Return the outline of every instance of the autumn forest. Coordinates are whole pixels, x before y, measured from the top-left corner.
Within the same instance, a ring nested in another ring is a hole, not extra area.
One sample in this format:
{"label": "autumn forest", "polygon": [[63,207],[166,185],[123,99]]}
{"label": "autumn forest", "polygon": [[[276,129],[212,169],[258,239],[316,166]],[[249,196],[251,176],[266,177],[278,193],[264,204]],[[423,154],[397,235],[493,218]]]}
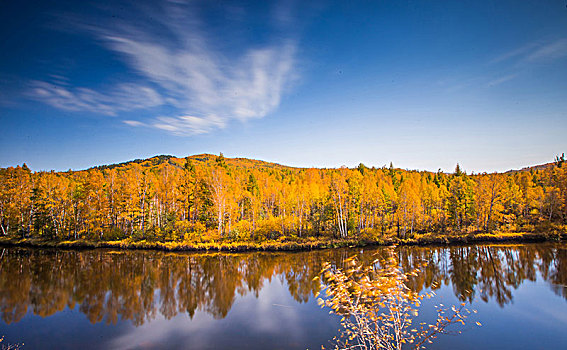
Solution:
{"label": "autumn forest", "polygon": [[405,239],[424,234],[455,235],[478,233],[563,231],[567,222],[567,166],[563,166],[564,157],[557,157],[555,163],[504,173],[468,174],[457,165],[453,173],[402,170],[394,167],[371,168],[361,164],[356,168],[324,169],[293,168],[261,161],[204,154],[183,158],[163,156],[77,171],[57,172],[47,171],[31,172],[26,165],[0,169],[0,214],[1,234],[6,237],[63,240],[109,241],[114,240],[209,243],[222,242],[275,242],[329,239],[342,240],[350,239],[375,241],[387,237]]}

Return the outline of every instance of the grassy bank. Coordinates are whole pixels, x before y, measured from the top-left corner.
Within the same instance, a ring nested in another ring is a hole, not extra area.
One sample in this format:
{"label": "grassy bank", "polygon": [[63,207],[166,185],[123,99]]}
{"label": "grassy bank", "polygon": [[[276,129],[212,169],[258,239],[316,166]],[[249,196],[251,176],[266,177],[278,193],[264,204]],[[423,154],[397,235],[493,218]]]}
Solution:
{"label": "grassy bank", "polygon": [[281,241],[277,240],[260,242],[215,242],[201,243],[181,242],[137,241],[129,239],[110,241],[71,240],[49,240],[38,238],[28,238],[0,237],[0,245],[9,246],[19,246],[45,248],[83,249],[106,248],[129,249],[148,249],[170,251],[229,251],[233,252],[246,251],[295,251],[347,247],[359,247],[377,245],[441,245],[481,243],[516,242],[532,242],[559,241],[567,239],[567,232],[563,231],[539,232],[506,232],[459,234],[416,234],[413,238],[401,239],[394,236],[389,236],[378,239],[349,239],[345,240],[329,239],[317,239],[313,238],[291,241]]}
{"label": "grassy bank", "polygon": [[205,243],[171,242],[147,241],[146,240],[136,241],[127,239],[112,241],[67,240],[61,241],[48,240],[33,238],[19,239],[2,237],[0,240],[0,245],[23,246],[29,247],[52,248],[69,248],[80,249],[103,248],[134,249],[148,249],[170,251],[231,251],[235,252],[242,251],[294,251],[344,247],[349,246],[358,245],[359,242],[351,240],[334,240],[295,242],[265,241],[260,243],[252,242],[225,242]]}

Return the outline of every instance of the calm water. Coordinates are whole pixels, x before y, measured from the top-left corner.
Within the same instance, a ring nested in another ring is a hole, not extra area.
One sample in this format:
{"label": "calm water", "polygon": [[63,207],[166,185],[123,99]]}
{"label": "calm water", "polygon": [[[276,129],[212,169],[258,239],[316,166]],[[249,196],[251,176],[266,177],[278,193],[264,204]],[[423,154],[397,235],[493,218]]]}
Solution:
{"label": "calm water", "polygon": [[[288,349],[316,349],[328,344],[338,327],[338,319],[317,306],[314,294],[322,287],[312,279],[318,275],[323,262],[330,261],[340,266],[345,258],[355,255],[369,261],[384,253],[383,249],[334,250],[294,253],[186,254],[140,251],[59,251],[0,247],[0,332],[8,343],[25,343],[23,349]],[[465,299],[479,312],[470,318],[461,335],[440,337],[431,349],[480,349],[567,349],[567,244],[502,245],[485,245],[445,248],[404,247],[398,250],[400,262],[407,270],[424,260],[429,262],[421,276],[411,281],[411,287],[421,291],[429,291],[433,282],[438,282],[437,297],[426,303],[420,317],[432,318],[433,304],[456,304]],[[476,321],[482,322],[482,327],[473,326]]]}

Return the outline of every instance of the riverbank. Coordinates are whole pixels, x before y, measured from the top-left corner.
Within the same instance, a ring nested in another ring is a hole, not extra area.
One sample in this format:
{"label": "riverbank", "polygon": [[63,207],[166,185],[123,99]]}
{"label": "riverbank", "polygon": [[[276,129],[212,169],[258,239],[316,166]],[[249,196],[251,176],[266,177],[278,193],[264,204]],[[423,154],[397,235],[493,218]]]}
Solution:
{"label": "riverbank", "polygon": [[290,241],[236,242],[193,243],[187,242],[136,241],[129,239],[110,241],[68,240],[49,240],[38,238],[28,238],[0,237],[0,246],[15,246],[45,248],[80,249],[112,248],[119,249],[138,249],[172,251],[228,251],[232,252],[255,251],[299,251],[346,247],[383,246],[390,245],[444,245],[478,243],[523,242],[538,242],[567,240],[567,232],[558,230],[550,232],[473,233],[469,234],[417,234],[411,238],[403,239],[393,236],[376,239],[348,239],[344,240],[330,239],[317,239],[312,237],[302,240]]}

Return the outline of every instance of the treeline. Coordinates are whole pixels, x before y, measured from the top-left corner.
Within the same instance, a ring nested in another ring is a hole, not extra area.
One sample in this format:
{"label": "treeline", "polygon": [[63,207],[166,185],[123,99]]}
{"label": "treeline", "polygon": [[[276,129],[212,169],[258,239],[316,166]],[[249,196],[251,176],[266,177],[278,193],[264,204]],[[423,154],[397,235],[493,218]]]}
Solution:
{"label": "treeline", "polygon": [[162,157],[81,171],[53,172],[31,172],[26,165],[0,169],[0,223],[2,235],[64,239],[112,240],[119,239],[207,242],[222,240],[251,241],[316,238],[373,238],[395,235],[406,239],[418,233],[460,233],[506,231],[536,231],[550,225],[563,225],[567,223],[567,174],[563,156],[550,165],[517,172],[468,175],[457,166],[453,174],[401,170],[393,167],[369,168],[361,164],[355,169],[303,169],[244,159],[226,159],[221,156],[202,155],[184,158]]}

